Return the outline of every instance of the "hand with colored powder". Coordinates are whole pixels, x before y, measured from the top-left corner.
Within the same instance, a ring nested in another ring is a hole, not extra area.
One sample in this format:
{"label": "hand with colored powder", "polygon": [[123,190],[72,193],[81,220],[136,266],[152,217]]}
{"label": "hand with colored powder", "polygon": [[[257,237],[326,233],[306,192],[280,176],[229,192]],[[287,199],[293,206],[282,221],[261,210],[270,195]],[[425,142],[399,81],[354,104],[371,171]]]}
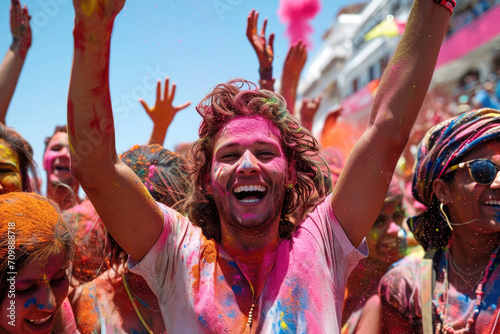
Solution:
{"label": "hand with colored powder", "polygon": [[[163,215],[156,203],[135,173],[119,159],[116,151],[113,113],[110,92],[109,74],[111,42],[114,20],[125,4],[125,0],[72,0],[75,8],[74,48],[67,109],[69,148],[71,159],[71,171],[92,203],[106,228],[116,241],[134,259],[140,260],[146,255],[160,235],[163,225]],[[100,141],[89,141],[88,136],[89,132]]]}
{"label": "hand with colored powder", "polygon": [[307,59],[307,53],[306,46],[301,40],[297,44],[290,46],[284,65],[281,86],[281,95],[285,98],[289,112],[293,115],[296,96],[296,92],[300,75]]}
{"label": "hand with colored powder", "polygon": [[173,102],[176,90],[176,83],[172,83],[172,90],[169,89],[169,78],[167,77],[165,81],[165,86],[162,98],[161,80],[157,82],[156,102],[153,107],[149,107],[143,99],[139,99],[139,101],[146,111],[146,112],[153,122],[154,126],[148,145],[156,144],[163,146],[164,141],[168,128],[177,112],[188,107],[191,103],[191,101],[186,102],[176,107],[173,106]]}
{"label": "hand with colored powder", "polygon": [[274,33],[271,33],[268,40],[266,42],[265,32],[267,24],[267,17],[264,21],[260,34],[259,35],[257,26],[259,13],[253,10],[248,14],[247,25],[247,30],[246,34],[257,55],[259,63],[260,80],[261,88],[274,91],[273,85],[275,80],[272,77],[272,66],[274,55],[273,47],[274,41]]}
{"label": "hand with colored powder", "polygon": [[[75,11],[75,32],[80,29],[84,29],[88,31],[92,31],[105,29],[109,29],[111,23],[123,7],[126,0],[73,0]],[[78,25],[78,29],[76,29]]]}

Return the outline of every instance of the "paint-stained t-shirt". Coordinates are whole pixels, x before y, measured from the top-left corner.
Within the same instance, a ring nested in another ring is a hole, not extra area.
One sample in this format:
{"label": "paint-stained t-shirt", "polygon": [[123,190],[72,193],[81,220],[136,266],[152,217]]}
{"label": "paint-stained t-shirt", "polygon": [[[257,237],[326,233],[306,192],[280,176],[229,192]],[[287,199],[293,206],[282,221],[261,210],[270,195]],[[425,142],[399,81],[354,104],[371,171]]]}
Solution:
{"label": "paint-stained t-shirt", "polygon": [[130,270],[144,277],[158,298],[167,333],[339,333],[346,282],[353,268],[368,252],[365,239],[357,250],[351,243],[335,217],[331,208],[329,196],[311,212],[293,234],[291,240],[283,239],[276,250],[276,261],[254,306],[251,326],[247,326],[253,296],[251,287],[236,263],[226,251],[213,240],[207,240],[200,229],[179,213],[160,204],[164,214],[164,225],[160,237],[145,257],[137,264],[129,258]]}

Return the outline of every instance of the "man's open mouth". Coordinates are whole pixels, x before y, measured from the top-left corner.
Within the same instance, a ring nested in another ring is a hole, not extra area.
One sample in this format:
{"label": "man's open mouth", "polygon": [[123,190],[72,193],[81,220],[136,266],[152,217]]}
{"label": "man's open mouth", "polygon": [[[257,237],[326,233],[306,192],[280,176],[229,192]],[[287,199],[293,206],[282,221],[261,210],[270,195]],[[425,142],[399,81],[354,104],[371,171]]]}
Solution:
{"label": "man's open mouth", "polygon": [[265,195],[267,191],[265,186],[259,185],[242,185],[236,187],[233,191],[233,193],[237,199],[243,202],[247,203],[251,203],[256,202],[262,199]]}

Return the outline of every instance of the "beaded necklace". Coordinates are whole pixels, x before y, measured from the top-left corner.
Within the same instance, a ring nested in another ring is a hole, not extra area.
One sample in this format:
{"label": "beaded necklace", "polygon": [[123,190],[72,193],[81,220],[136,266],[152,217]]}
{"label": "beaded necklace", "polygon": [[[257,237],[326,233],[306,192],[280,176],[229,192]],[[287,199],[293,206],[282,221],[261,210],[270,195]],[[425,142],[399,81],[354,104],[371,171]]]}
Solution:
{"label": "beaded necklace", "polygon": [[[472,325],[475,323],[482,306],[482,301],[484,293],[483,291],[483,287],[495,269],[495,265],[497,257],[500,250],[500,244],[491,256],[485,270],[482,278],[476,289],[476,299],[474,309],[472,313],[468,319],[465,328],[455,330],[452,325],[447,322],[447,315],[445,316],[437,300],[437,292],[434,292],[432,302],[440,320],[442,325],[442,329],[444,333],[452,333],[454,334],[469,333]],[[443,287],[446,301],[448,305],[448,291],[449,286],[448,277],[448,257],[449,251],[446,249],[445,264],[443,269],[444,275]],[[440,332],[436,327],[436,334]]]}
{"label": "beaded necklace", "polygon": [[130,291],[130,289],[126,280],[125,275],[122,275],[123,283],[130,301],[133,307],[141,322],[149,334],[153,334],[153,333],[145,321],[135,302],[133,297]]}

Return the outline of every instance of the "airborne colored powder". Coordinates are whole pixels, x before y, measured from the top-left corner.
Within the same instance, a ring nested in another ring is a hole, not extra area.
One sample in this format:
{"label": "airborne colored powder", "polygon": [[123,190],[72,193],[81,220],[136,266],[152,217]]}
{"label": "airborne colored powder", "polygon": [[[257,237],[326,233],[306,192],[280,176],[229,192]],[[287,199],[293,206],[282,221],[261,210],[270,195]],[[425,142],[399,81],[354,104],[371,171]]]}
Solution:
{"label": "airborne colored powder", "polygon": [[314,30],[308,22],[313,19],[320,10],[321,6],[320,0],[280,0],[280,5],[277,12],[281,22],[287,24],[286,34],[290,37],[290,45],[294,45],[301,40],[305,43],[308,50],[313,45],[308,36]]}

